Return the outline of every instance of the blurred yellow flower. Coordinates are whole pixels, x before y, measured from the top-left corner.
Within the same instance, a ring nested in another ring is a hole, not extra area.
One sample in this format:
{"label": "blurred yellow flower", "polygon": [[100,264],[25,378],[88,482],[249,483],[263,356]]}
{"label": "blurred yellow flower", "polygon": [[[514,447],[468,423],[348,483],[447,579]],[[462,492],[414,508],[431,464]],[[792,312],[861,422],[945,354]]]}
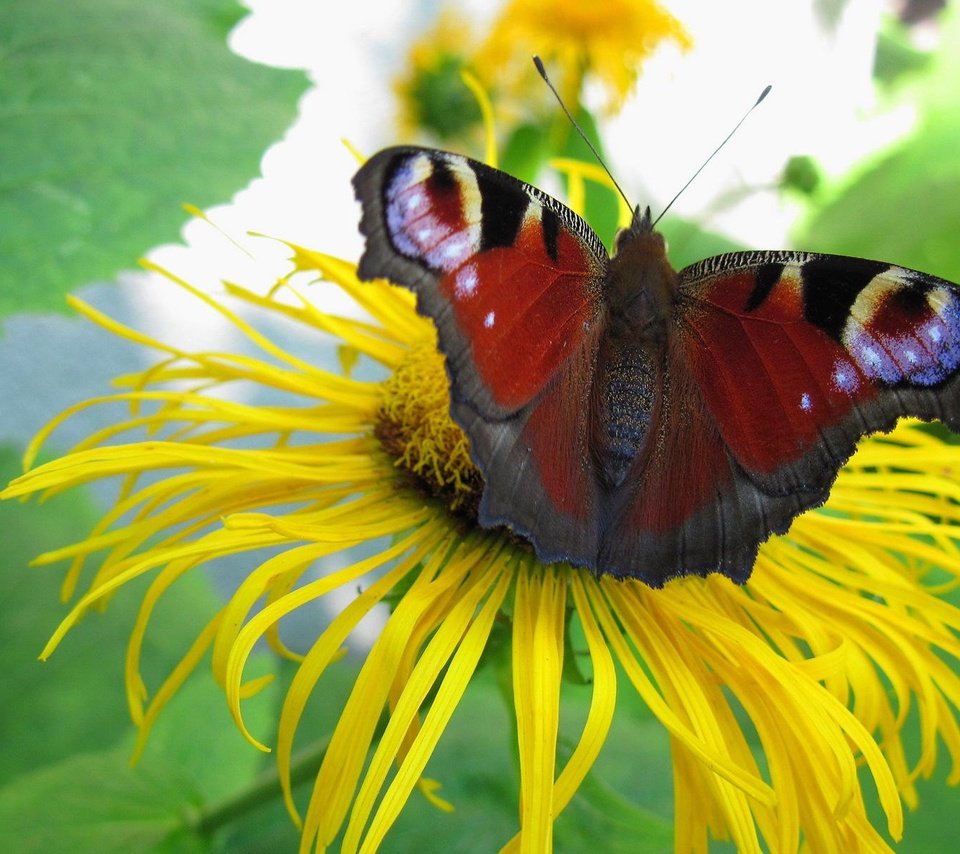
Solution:
{"label": "blurred yellow flower", "polygon": [[463,82],[462,73],[468,66],[466,52],[474,39],[470,25],[447,9],[439,15],[436,25],[411,46],[402,76],[395,81],[394,87],[400,107],[400,131],[402,136],[409,137],[420,131],[425,131],[441,141],[452,139],[462,140],[472,132],[480,132],[481,116],[476,99]]}
{"label": "blurred yellow flower", "polygon": [[[285,283],[264,297],[230,284],[229,297],[299,325],[382,367],[386,379],[359,379],[295,357],[216,300],[169,276],[229,320],[261,351],[261,357],[180,349],[116,323],[76,299],[73,306],[107,330],[166,354],[154,368],[121,378],[122,392],[75,407],[53,422],[28,451],[28,471],[1,494],[10,499],[119,476],[123,486],[116,504],[86,540],[45,553],[37,562],[72,561],[65,588],[73,592],[85,560],[101,554],[100,567],[43,652],[48,656],[80,618],[136,577],[151,576],[127,651],[127,691],[141,746],[158,713],[208,651],[238,725],[252,743],[263,746],[244,726],[242,704],[255,702],[260,681],[244,682],[245,662],[259,639],[297,663],[272,741],[288,810],[302,828],[302,849],[372,851],[380,845],[415,788],[446,810],[424,769],[487,650],[494,625],[508,627],[520,776],[518,825],[501,829],[504,851],[550,851],[555,820],[574,797],[608,737],[619,690],[634,689],[671,735],[677,852],[703,852],[710,838],[731,839],[739,851],[886,851],[888,841],[868,820],[860,779],[876,788],[890,838],[902,835],[901,801],[916,803],[915,780],[933,771],[939,738],[960,765],[960,681],[946,660],[960,656],[960,612],[937,595],[960,580],[958,484],[960,451],[914,423],[903,423],[891,436],[869,440],[839,478],[828,506],[798,518],[789,534],[764,544],[751,581],[742,588],[721,577],[679,579],[660,590],[536,561],[531,551],[502,530],[480,530],[470,514],[481,486],[461,431],[449,420],[446,377],[431,325],[415,313],[412,295],[383,283],[361,284],[351,263],[293,246],[295,267],[326,281],[309,289],[322,304],[327,287],[340,287],[371,316],[368,322],[334,316]],[[162,683],[148,686],[140,673],[140,651],[157,602],[175,581],[218,557],[273,548],[197,635],[196,641]],[[296,732],[307,703],[362,617],[386,601],[392,610],[366,659],[330,739],[306,806],[295,804],[290,774]],[[85,407],[113,402],[133,411],[58,459],[31,469],[39,447],[62,420]],[[349,602],[302,656],[279,641],[279,621],[309,602],[350,591]],[[569,734],[562,718],[567,632],[573,636],[592,697],[583,727]],[[283,404],[249,404],[219,392],[247,384],[285,394]],[[908,760],[900,739],[909,722],[920,729],[920,756]],[[313,581],[304,578],[316,560],[340,556],[340,568]],[[564,762],[558,756],[558,739],[572,737],[576,746]],[[345,552],[366,543],[379,543],[360,561]]]}
{"label": "blurred yellow flower", "polygon": [[579,102],[586,77],[593,77],[602,85],[607,97],[606,110],[617,112],[634,85],[643,62],[665,41],[671,41],[684,50],[691,47],[693,42],[680,23],[654,0],[613,0],[609,2],[578,2],[574,0],[510,0],[499,15],[491,31],[473,58],[474,69],[492,87],[508,91],[522,90],[529,99],[530,82],[537,79],[530,60],[534,54],[541,57],[566,103],[572,108]]}

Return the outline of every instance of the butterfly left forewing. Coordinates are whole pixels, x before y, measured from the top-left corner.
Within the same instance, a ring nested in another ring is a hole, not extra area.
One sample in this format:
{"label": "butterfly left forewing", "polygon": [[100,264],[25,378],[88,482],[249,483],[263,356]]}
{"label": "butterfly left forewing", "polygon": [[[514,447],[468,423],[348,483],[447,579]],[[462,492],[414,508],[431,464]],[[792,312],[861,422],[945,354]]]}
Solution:
{"label": "butterfly left forewing", "polygon": [[572,211],[542,192],[502,172],[456,154],[414,147],[397,147],[378,152],[356,174],[353,185],[364,210],[360,228],[368,241],[359,266],[360,279],[383,277],[415,291],[418,310],[434,320],[450,379],[451,413],[470,439],[472,456],[485,480],[479,520],[485,525],[506,524],[532,541],[542,557],[593,565],[597,548],[597,490],[589,460],[589,395],[597,348],[607,320],[601,289],[607,256],[597,236]]}
{"label": "butterfly left forewing", "polygon": [[360,279],[383,277],[414,290],[419,311],[436,321],[440,347],[449,364],[454,398],[467,401],[485,417],[503,419],[535,399],[572,353],[588,340],[591,330],[604,321],[600,285],[606,255],[598,238],[581,219],[551,197],[507,174],[457,154],[413,147],[398,147],[380,151],[359,170],[353,181],[364,210],[360,227],[368,242],[359,266]]}

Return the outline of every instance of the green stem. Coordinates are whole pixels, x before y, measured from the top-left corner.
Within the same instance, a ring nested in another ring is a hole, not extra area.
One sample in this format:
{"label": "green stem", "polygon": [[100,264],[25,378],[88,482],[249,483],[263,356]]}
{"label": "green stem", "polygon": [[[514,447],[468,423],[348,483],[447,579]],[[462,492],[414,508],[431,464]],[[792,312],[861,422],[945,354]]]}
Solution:
{"label": "green stem", "polygon": [[[281,792],[279,773],[275,765],[260,774],[247,786],[225,798],[201,808],[190,823],[195,832],[203,836],[210,836],[240,817],[278,798]],[[291,789],[314,776],[319,768],[329,744],[329,737],[324,737],[295,755],[291,762],[290,775]]]}
{"label": "green stem", "polygon": [[[247,786],[218,802],[214,802],[199,809],[186,823],[198,835],[211,836],[235,820],[281,797],[281,790],[279,773],[274,764],[260,774]],[[290,788],[294,789],[302,783],[315,777],[328,748],[330,740],[329,734],[292,756],[290,767]],[[388,719],[382,715],[373,733],[372,742],[377,742],[382,735]]]}
{"label": "green stem", "polygon": [[494,669],[496,686],[507,711],[507,717],[511,727],[511,742],[512,748],[510,752],[516,770],[519,775],[519,764],[517,719],[513,686],[511,651],[509,646],[505,646],[494,653],[491,659],[491,665]]}

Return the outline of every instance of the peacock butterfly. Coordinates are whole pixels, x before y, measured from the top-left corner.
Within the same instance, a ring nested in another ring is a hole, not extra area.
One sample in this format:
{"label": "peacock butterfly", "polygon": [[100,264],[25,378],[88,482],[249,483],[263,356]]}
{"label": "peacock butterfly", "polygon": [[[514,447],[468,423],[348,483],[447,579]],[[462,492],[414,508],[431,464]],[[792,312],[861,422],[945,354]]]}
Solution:
{"label": "peacock butterfly", "polygon": [[864,434],[891,429],[900,415],[940,420],[960,432],[960,287],[937,277],[876,261],[804,252],[751,250],[712,257],[676,272],[667,261],[664,240],[652,227],[649,209],[618,234],[612,258],[592,229],[573,211],[540,190],[494,168],[456,154],[416,147],[395,147],[376,153],[353,178],[367,244],[358,268],[360,279],[384,278],[415,291],[418,311],[434,320],[450,379],[451,415],[466,433],[485,484],[478,515],[483,527],[504,525],[528,539],[543,562],[563,561],[659,587],[675,576],[721,572],[740,584],[749,577],[762,541],[786,530],[797,515],[824,502],[839,470]]}

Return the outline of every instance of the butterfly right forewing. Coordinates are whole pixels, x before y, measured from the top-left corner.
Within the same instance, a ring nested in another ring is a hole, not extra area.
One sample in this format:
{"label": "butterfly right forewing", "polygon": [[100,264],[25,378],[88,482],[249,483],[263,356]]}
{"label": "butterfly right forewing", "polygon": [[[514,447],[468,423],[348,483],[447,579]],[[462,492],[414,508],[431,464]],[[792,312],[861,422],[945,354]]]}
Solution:
{"label": "butterfly right forewing", "polygon": [[[627,566],[653,550],[665,575],[719,570],[739,581],[747,578],[759,545],[773,533],[784,533],[798,514],[825,501],[838,472],[864,434],[890,430],[902,416],[942,420],[953,430],[960,428],[960,288],[945,280],[884,263],[846,257],[790,252],[744,252],[709,259],[681,272],[671,353],[671,370],[661,454],[651,462],[620,521],[623,533],[609,558],[612,566]],[[650,503],[657,480],[679,522],[672,529],[662,515],[651,521]]]}
{"label": "butterfly right forewing", "polygon": [[[737,253],[702,263],[681,273],[687,350],[707,402],[735,459],[769,494],[827,489],[863,434],[891,429],[901,416],[943,420],[953,431],[960,428],[960,288],[943,279],[881,262],[811,253]],[[711,263],[723,268],[723,273],[703,275]]]}

